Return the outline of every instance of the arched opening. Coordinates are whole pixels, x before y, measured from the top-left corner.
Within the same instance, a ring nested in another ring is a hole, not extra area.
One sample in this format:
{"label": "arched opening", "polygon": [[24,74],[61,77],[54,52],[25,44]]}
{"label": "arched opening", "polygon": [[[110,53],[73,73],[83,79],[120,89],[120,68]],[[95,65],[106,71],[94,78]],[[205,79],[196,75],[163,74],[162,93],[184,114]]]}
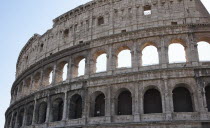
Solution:
{"label": "arched opening", "polygon": [[24,111],[24,109],[21,109],[18,116],[18,128],[22,127],[23,125]]}
{"label": "arched opening", "polygon": [[206,102],[207,104],[208,112],[210,112],[210,83],[205,89]]}
{"label": "arched opening", "polygon": [[100,55],[99,55],[96,60],[96,73],[101,72],[103,72],[107,70],[107,55],[108,54],[104,53]]}
{"label": "arched opening", "polygon": [[73,71],[73,77],[77,77],[85,75],[85,70],[86,62],[86,58],[85,58],[81,56],[79,57],[78,57],[74,60]]}
{"label": "arched opening", "polygon": [[157,49],[155,46],[150,45],[150,46],[145,47],[142,52],[142,65],[145,66],[150,65],[154,65],[159,64],[159,57]]}
{"label": "arched opening", "polygon": [[193,112],[192,100],[191,95],[188,89],[187,89],[183,87],[178,87],[174,89],[173,92],[173,98],[174,112]]}
{"label": "arched opening", "polygon": [[48,80],[49,84],[52,84],[53,78],[53,72],[52,70],[49,74],[49,82]]}
{"label": "arched opening", "polygon": [[128,49],[126,48],[122,50],[118,53],[117,58],[117,68],[129,68],[133,65],[132,64],[131,61],[132,63],[131,57],[132,59],[131,55],[131,51]]}
{"label": "arched opening", "polygon": [[197,43],[198,44],[197,49],[198,47],[199,61],[210,61],[210,55],[209,57],[210,53],[210,44],[207,42],[202,41]]}
{"label": "arched opening", "polygon": [[59,63],[57,68],[56,75],[56,82],[60,82],[68,80],[67,79],[68,65],[68,63],[66,61],[62,61],[64,62]]}
{"label": "arched opening", "polygon": [[68,64],[66,63],[63,68],[63,74],[62,75],[63,81],[67,80],[67,76],[68,68]]}
{"label": "arched opening", "polygon": [[52,122],[59,121],[61,121],[63,116],[63,100],[60,98],[58,98],[54,100],[52,104]]}
{"label": "arched opening", "polygon": [[77,119],[82,117],[82,97],[79,95],[77,94],[71,97],[73,98],[70,99],[70,103],[69,118],[72,119]]}
{"label": "arched opening", "polygon": [[40,80],[41,76],[40,72],[37,72],[34,77],[34,83],[33,90],[36,90],[38,87],[40,83]]}
{"label": "arched opening", "polygon": [[149,89],[151,90],[147,90],[144,95],[144,112],[145,114],[156,113],[162,113],[162,107],[161,96],[159,91],[155,89]]}
{"label": "arched opening", "polygon": [[81,60],[78,65],[78,76],[82,76],[85,75],[85,60],[86,62],[85,58]]}
{"label": "arched opening", "polygon": [[186,62],[186,54],[185,49],[183,45],[179,43],[174,43],[169,45],[168,53],[169,59],[169,63],[182,63]]}
{"label": "arched opening", "polygon": [[45,75],[44,74],[43,84],[46,86],[52,84],[53,79],[53,75],[54,71],[53,73],[53,68],[49,67],[51,68],[47,68],[44,73]]}
{"label": "arched opening", "polygon": [[31,81],[31,77],[30,77],[26,79],[25,82],[24,91],[25,93],[30,91]]}
{"label": "arched opening", "polygon": [[28,126],[32,125],[33,114],[34,106],[32,105],[28,107],[27,114],[26,122],[26,126]]}
{"label": "arched opening", "polygon": [[95,102],[94,117],[106,116],[105,115],[105,96],[102,92],[102,94],[100,94],[96,97]]}
{"label": "arched opening", "polygon": [[45,123],[46,119],[47,105],[47,103],[46,102],[42,102],[42,104],[41,102],[38,108],[38,116],[37,123],[40,124]]}
{"label": "arched opening", "polygon": [[132,97],[130,91],[126,90],[122,92],[121,92],[118,97],[117,113],[117,115],[132,115]]}

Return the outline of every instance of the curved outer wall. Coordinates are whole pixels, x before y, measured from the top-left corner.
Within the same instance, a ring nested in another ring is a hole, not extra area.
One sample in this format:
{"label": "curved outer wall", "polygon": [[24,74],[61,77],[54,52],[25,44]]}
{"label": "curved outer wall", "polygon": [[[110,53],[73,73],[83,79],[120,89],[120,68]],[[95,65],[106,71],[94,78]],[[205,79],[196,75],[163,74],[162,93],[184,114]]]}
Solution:
{"label": "curved outer wall", "polygon": [[[58,127],[62,128],[75,127],[111,127],[160,128],[166,127],[175,128],[205,128],[210,127],[210,115],[208,105],[208,99],[205,94],[206,88],[210,83],[210,62],[200,62],[198,57],[197,42],[202,41],[210,42],[210,15],[199,0],[95,0],[78,7],[54,19],[54,24],[52,29],[48,30],[45,34],[41,35],[36,34],[29,40],[20,53],[17,63],[16,79],[13,84],[11,91],[12,98],[10,106],[6,113],[6,117],[5,128],[53,128]],[[176,88],[186,88],[191,96],[192,106],[192,111],[188,112],[177,112],[175,105],[174,98]],[[151,89],[157,90],[160,94],[161,108],[161,112],[155,113],[145,113],[145,93]],[[168,57],[168,46],[172,43],[180,42],[185,48],[187,62],[170,64]],[[148,66],[142,66],[142,50],[149,45],[155,46],[158,50],[159,64]],[[117,54],[124,49],[130,49],[132,58],[132,68],[117,68]],[[131,103],[131,114],[121,115],[119,111],[119,98],[122,92],[131,92],[123,95],[130,95]],[[99,73],[95,73],[96,57],[102,53],[107,53],[107,71]],[[94,105],[96,97],[102,93],[105,98],[105,114],[101,116],[95,116],[94,112],[95,106]],[[77,73],[78,63],[82,58],[86,58],[85,65],[85,74],[77,78]],[[62,81],[62,65],[68,64],[67,80]],[[74,112],[81,107],[81,115],[77,119],[72,119],[72,112]],[[73,110],[72,102],[79,103],[78,97],[81,97],[81,106],[77,107]],[[52,83],[48,82],[49,71],[53,71],[52,79]],[[151,10],[151,15],[144,15],[145,10]],[[47,113],[41,116],[40,113]],[[46,117],[43,121],[41,117]],[[54,113],[61,113],[57,115]]]}

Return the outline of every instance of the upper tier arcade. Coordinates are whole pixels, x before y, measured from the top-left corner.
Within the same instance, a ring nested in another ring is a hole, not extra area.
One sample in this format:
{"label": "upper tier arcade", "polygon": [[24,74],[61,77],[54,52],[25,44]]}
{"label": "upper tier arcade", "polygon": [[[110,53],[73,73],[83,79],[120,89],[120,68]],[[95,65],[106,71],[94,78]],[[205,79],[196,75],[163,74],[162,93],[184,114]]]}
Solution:
{"label": "upper tier arcade", "polygon": [[201,0],[94,0],[78,7],[60,16],[53,20],[54,22],[53,28],[47,31],[45,34],[41,35],[35,34],[28,42],[24,47],[21,52],[18,59],[17,63],[17,67],[16,76],[17,77],[24,71],[37,62],[49,56],[65,49],[88,43],[90,43],[95,40],[104,38],[122,33],[126,33],[136,31],[142,31],[151,28],[158,28],[170,26],[174,26],[196,24],[205,24],[209,23],[209,14],[200,1]]}

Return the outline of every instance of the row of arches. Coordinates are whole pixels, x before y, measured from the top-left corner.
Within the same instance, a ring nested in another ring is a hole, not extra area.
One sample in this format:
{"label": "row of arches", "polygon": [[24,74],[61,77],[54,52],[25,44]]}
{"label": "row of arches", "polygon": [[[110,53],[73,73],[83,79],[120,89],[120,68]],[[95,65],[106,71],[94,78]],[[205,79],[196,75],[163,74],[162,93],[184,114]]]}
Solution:
{"label": "row of arches", "polygon": [[[86,71],[87,61],[85,57],[80,56],[73,60],[73,64],[72,62],[70,65],[68,61],[63,61],[59,63],[56,67],[56,68],[52,65],[44,69],[43,73],[39,72],[39,71],[32,76],[34,77],[30,77],[26,78],[25,82],[22,82],[19,86],[19,87],[15,88],[13,94],[15,98],[17,96],[18,92],[20,93],[22,92],[27,93],[28,90],[35,90],[41,85],[42,85],[46,86],[52,84],[54,82],[59,82],[66,81],[71,74],[71,77],[77,77],[85,75]],[[142,65],[142,66],[153,65],[159,64],[159,59],[160,49],[158,49],[153,43],[149,43],[142,47],[141,61]],[[185,48],[183,44],[178,42],[179,43],[173,43],[169,45],[168,56],[169,54],[169,63],[180,62],[187,62],[187,58]],[[117,51],[116,62],[116,67],[119,68],[127,68],[132,67],[132,61],[133,61],[131,49],[129,47],[123,46],[124,47],[120,47]],[[95,73],[108,71],[107,70],[108,60],[109,59],[107,53],[104,51],[99,51],[101,52],[96,52],[93,57],[93,61],[89,63],[93,63],[92,69]],[[198,45],[199,57],[201,61],[210,61],[210,57],[208,56],[210,51],[210,44],[206,42],[199,42]]]}
{"label": "row of arches", "polygon": [[[67,103],[67,107],[68,109],[66,113],[64,110],[64,101],[63,96],[59,96],[51,101],[50,106],[50,116],[49,121],[51,122],[60,121],[64,119],[64,115],[67,114],[67,119],[77,119],[82,118],[83,114],[84,106],[84,100],[80,94],[76,94],[72,95]],[[35,106],[35,112],[33,104],[25,109],[23,108],[13,114],[13,118],[8,121],[11,122],[11,126],[14,127],[16,124],[19,128],[24,125],[23,120],[26,115],[26,121],[25,125],[27,126],[32,125],[33,117],[35,117],[35,123],[39,124],[43,124],[47,121],[48,101],[42,101]],[[193,96],[188,89],[180,84],[179,86],[175,88],[172,92],[173,106],[173,112],[194,112]],[[162,100],[161,92],[155,88],[150,88],[144,92],[143,99],[143,106],[144,114],[163,113]],[[115,106],[115,115],[132,115],[133,113],[132,107],[133,105],[132,95],[130,91],[126,88],[122,88],[115,98],[118,99],[114,102]],[[106,116],[106,102],[107,102],[105,94],[103,92],[97,91],[91,95],[91,100],[89,104],[90,108],[90,112],[89,117],[99,117]],[[205,89],[205,93],[208,111],[210,112],[210,84]],[[35,116],[32,115],[35,114]]]}
{"label": "row of arches", "polygon": [[[153,44],[152,43],[145,46],[142,51],[142,66],[153,65],[159,64],[159,55],[157,47]],[[169,54],[169,63],[186,62],[187,60],[185,48],[182,44],[178,42],[179,43],[173,43],[169,45],[168,56]],[[123,47],[119,49],[117,56],[117,63],[116,67],[119,68],[126,68],[132,67],[132,53],[130,48],[128,47]],[[99,51],[94,57],[94,69],[93,69],[95,73],[107,71],[107,56],[106,52],[102,51]],[[210,56],[209,58],[208,54],[210,50],[210,44],[206,42],[198,42],[198,49],[199,57],[200,61],[210,61]],[[76,68],[77,68],[74,73],[74,77],[85,75],[85,68],[86,58],[79,58],[78,62],[76,64]],[[58,76],[62,76],[62,80],[65,81],[67,78],[68,73],[67,75],[68,66],[67,61],[64,66],[59,69],[63,71],[62,73],[64,74]],[[52,75],[53,71],[52,70],[49,78],[50,84],[52,81]]]}

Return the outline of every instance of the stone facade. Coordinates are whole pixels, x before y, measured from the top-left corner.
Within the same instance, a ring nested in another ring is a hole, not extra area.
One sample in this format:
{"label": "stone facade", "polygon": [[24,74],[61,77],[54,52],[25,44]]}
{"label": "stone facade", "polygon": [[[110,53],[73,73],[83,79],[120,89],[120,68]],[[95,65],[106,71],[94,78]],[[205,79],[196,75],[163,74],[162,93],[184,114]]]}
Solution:
{"label": "stone facade", "polygon": [[[17,63],[16,79],[13,84],[11,91],[12,98],[10,106],[6,112],[6,117],[5,128],[69,128],[74,127],[94,128],[98,127],[103,128],[181,128],[210,128],[210,90],[210,62],[199,62],[197,43],[201,41],[205,41],[210,43],[210,15],[199,0],[95,0],[78,7],[64,14],[53,20],[54,24],[52,29],[48,30],[45,34],[41,35],[36,34],[29,40],[20,53]],[[169,63],[168,50],[169,45],[174,43],[179,43],[185,48],[186,58],[186,63]],[[145,47],[151,45],[157,48],[159,59],[159,65],[142,66],[142,51]],[[117,68],[118,53],[126,49],[131,51],[131,68]],[[96,71],[96,58],[103,53],[107,54],[107,71],[98,73]],[[85,74],[78,77],[78,63],[85,58]],[[62,80],[63,66],[68,63],[67,80]],[[52,73],[52,81],[49,82],[50,73]]]}

